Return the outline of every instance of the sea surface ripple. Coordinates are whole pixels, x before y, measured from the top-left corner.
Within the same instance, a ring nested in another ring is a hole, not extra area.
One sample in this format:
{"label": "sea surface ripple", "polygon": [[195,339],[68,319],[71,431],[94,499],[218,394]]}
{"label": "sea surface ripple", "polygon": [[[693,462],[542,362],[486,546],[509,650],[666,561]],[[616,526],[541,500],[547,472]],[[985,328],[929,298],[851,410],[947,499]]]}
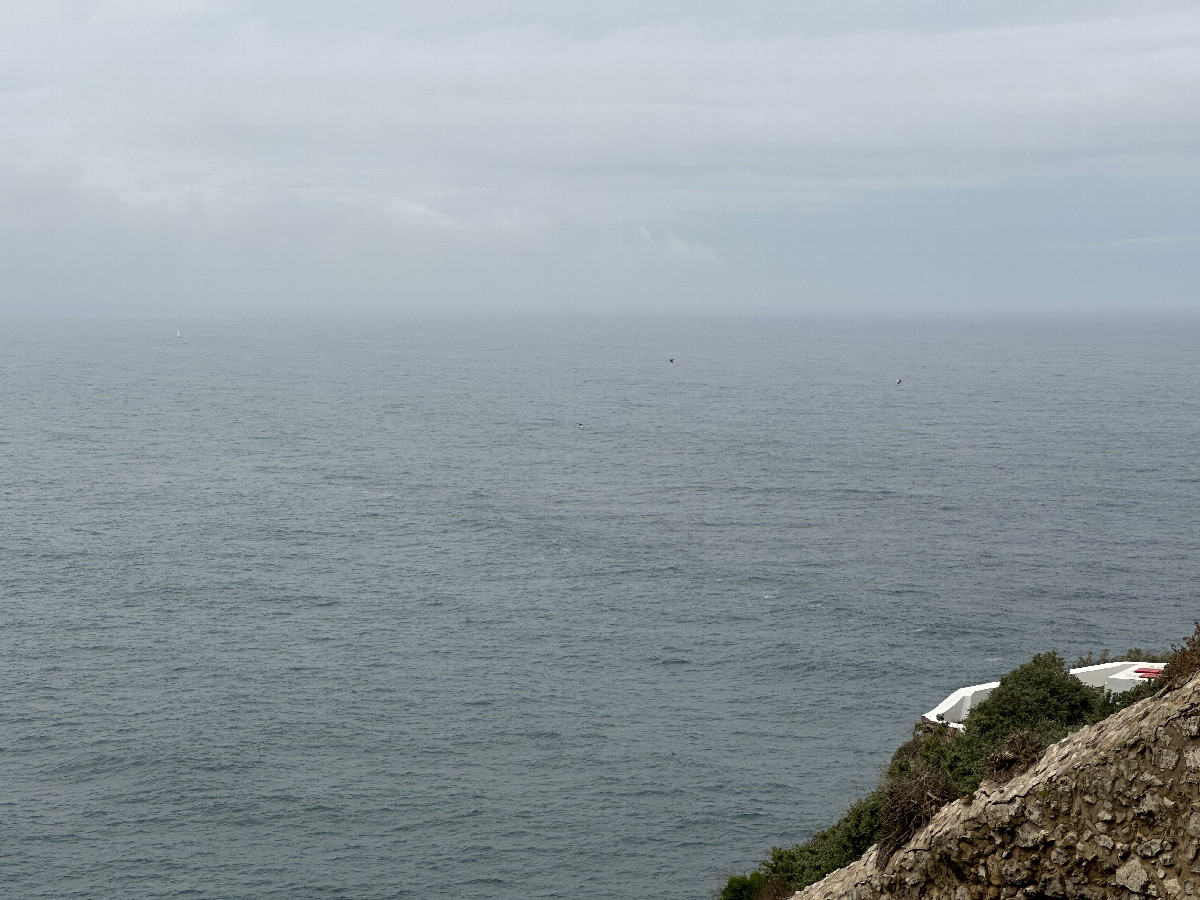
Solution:
{"label": "sea surface ripple", "polygon": [[1035,652],[1164,647],[1190,633],[1200,581],[1200,332],[1194,323],[616,319],[187,321],[48,319],[0,320],[0,876],[6,896],[148,898],[705,898],[776,845],[807,838],[864,793],[919,715],[956,687],[994,678]]}

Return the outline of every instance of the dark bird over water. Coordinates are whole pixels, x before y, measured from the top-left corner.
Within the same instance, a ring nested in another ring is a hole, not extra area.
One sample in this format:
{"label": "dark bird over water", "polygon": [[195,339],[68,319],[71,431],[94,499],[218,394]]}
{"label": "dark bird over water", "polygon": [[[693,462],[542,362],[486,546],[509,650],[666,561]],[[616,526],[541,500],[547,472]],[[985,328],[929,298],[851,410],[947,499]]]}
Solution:
{"label": "dark bird over water", "polygon": [[897,379],[897,380],[896,384],[898,385],[902,383],[902,379]]}
{"label": "dark bird over water", "polygon": [[675,360],[676,359],[673,358],[669,359],[669,361],[672,365],[675,361]]}

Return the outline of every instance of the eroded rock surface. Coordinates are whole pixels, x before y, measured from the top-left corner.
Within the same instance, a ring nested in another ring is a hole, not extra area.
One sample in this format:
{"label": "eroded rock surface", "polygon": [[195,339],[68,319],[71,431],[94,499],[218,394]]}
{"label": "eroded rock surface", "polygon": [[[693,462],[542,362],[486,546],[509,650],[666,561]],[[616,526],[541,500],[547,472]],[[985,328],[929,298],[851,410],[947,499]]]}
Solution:
{"label": "eroded rock surface", "polygon": [[1175,692],[1143,701],[1052,746],[1036,766],[1005,785],[984,784],[975,794],[947,806],[884,865],[874,847],[857,862],[794,895],[793,900],[871,900],[886,898],[931,898],[935,900],[1031,900],[1035,898],[1194,898],[1200,900],[1200,676]]}

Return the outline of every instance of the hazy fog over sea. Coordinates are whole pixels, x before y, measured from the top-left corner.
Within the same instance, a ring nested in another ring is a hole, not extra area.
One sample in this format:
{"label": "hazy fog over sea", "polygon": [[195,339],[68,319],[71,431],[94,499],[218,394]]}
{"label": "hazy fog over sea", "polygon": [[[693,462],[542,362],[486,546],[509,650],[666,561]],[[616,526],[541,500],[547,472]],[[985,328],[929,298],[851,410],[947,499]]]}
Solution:
{"label": "hazy fog over sea", "polygon": [[0,22],[0,309],[111,314],[228,314],[359,309],[375,312],[775,314],[937,310],[1184,311],[1195,307],[1200,254],[1200,10],[1189,0],[1018,0],[948,3],[937,0],[746,0],[610,0],[604,3],[372,0],[4,0]]}

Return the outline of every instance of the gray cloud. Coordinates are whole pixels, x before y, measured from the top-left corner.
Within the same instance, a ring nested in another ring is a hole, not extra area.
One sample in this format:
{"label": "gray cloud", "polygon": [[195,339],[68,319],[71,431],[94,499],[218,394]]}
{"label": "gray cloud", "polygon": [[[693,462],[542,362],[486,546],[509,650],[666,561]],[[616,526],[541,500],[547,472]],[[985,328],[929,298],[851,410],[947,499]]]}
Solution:
{"label": "gray cloud", "polygon": [[[1197,232],[1200,124],[1200,15],[1192,4],[874,3],[608,3],[585,9],[562,3],[227,2],[223,0],[113,0],[51,4],[10,0],[0,10],[0,233],[0,304],[63,302],[86,295],[203,306],[212,293],[259,299],[353,291],[378,303],[470,306],[648,303],[718,309],[751,296],[764,309],[901,302],[998,303],[1015,292],[1055,301],[1113,303],[1111,272],[1064,268],[1054,248]],[[1159,302],[1183,302],[1193,271],[1181,257],[1153,285]],[[1179,242],[1159,247],[1165,256],[1195,249]]]}

